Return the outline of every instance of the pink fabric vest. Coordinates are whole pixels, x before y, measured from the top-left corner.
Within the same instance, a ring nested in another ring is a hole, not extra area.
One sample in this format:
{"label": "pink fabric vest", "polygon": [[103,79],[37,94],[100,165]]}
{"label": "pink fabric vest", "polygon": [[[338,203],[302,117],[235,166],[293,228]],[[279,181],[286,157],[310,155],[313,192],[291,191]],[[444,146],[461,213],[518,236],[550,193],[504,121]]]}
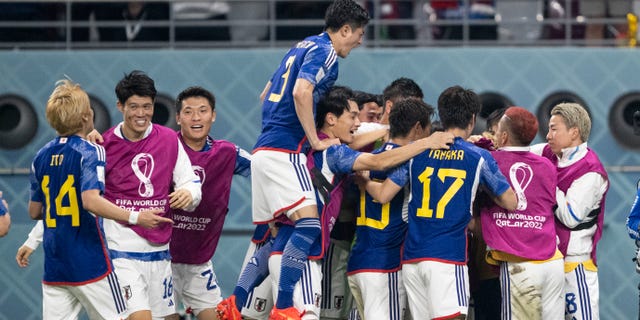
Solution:
{"label": "pink fabric vest", "polygon": [[[585,157],[577,162],[567,167],[562,168],[556,168],[558,175],[558,185],[559,189],[566,193],[573,182],[585,174],[590,172],[594,172],[602,175],[604,179],[608,181],[608,176],[602,164],[597,156],[591,149],[587,149],[587,153]],[[597,227],[593,239],[593,243],[591,255],[593,261],[597,266],[596,253],[596,247],[602,235],[602,231],[604,219],[606,191],[601,201],[600,208],[597,218]],[[566,256],[571,230],[559,221],[556,224],[556,230],[559,240],[559,250]],[[545,145],[542,155],[550,159],[556,167],[558,162],[557,156],[553,153],[548,145]]]}
{"label": "pink fabric vest", "polygon": [[556,203],[555,190],[557,183],[557,178],[553,173],[555,169],[553,164],[547,159],[526,151],[493,151],[492,154],[496,160],[501,171],[507,179],[518,197],[518,208],[514,211],[508,211],[494,204],[490,208],[482,208],[481,221],[484,240],[489,247],[523,258],[531,260],[545,260],[550,258],[554,255],[556,248],[556,237],[553,208]]}
{"label": "pink fabric vest", "polygon": [[[116,127],[110,129],[103,135],[107,161],[105,191],[104,197],[121,208],[138,211],[154,208],[165,210],[160,216],[169,217],[169,206],[168,195],[171,191],[173,172],[177,159],[178,149],[176,132],[168,128],[153,124],[151,132],[146,138],[136,142],[128,141],[113,134]],[[161,224],[158,228],[148,229],[138,226],[128,225],[132,230],[142,237],[153,243],[162,244],[168,243],[171,236],[172,225],[168,224]]]}
{"label": "pink fabric vest", "polygon": [[202,184],[202,199],[195,211],[191,212],[171,209],[172,217],[174,221],[173,232],[170,244],[170,251],[172,258],[172,262],[190,264],[201,264],[210,260],[216,249],[228,209],[230,190],[236,162],[237,152],[234,143],[222,140],[213,142],[210,150],[203,152],[195,151],[183,144],[186,151],[192,163],[192,167],[201,180]]}

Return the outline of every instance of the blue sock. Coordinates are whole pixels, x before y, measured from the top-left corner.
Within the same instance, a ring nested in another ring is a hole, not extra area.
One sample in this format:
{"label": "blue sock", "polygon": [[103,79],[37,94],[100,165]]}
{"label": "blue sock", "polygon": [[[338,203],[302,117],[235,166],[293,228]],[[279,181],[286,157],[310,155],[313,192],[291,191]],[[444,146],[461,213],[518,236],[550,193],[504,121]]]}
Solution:
{"label": "blue sock", "polygon": [[272,240],[270,239],[255,251],[252,257],[244,268],[233,293],[236,297],[236,306],[240,312],[241,311],[247,300],[249,293],[257,286],[269,275],[268,262],[272,247]]}
{"label": "blue sock", "polygon": [[303,218],[296,221],[295,229],[286,245],[282,255],[281,269],[281,273],[279,281],[278,295],[276,305],[277,309],[285,309],[293,306],[293,292],[296,284],[301,278],[303,270],[307,261],[311,246],[320,235],[321,231],[320,222],[319,218]]}

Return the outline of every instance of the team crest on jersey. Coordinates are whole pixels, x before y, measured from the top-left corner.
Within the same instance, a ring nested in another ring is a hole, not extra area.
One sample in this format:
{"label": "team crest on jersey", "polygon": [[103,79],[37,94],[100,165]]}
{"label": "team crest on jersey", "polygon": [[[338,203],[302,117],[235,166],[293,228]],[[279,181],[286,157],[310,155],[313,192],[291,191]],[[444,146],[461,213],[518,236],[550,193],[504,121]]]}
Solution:
{"label": "team crest on jersey", "polygon": [[154,196],[154,187],[151,181],[151,177],[155,166],[153,156],[147,153],[138,153],[133,159],[131,163],[132,170],[140,182],[138,189],[138,194],[142,197],[148,198]]}
{"label": "team crest on jersey", "polygon": [[260,298],[256,298],[254,305],[254,309],[259,312],[265,311],[267,300],[265,299]]}
{"label": "team crest on jersey", "polygon": [[124,293],[124,297],[127,301],[131,299],[132,295],[132,291],[130,287],[130,285],[127,285],[123,287]]}
{"label": "team crest on jersey", "polygon": [[334,309],[341,309],[344,301],[344,296],[340,295],[341,296],[334,296]]}
{"label": "team crest on jersey", "polygon": [[204,168],[203,168],[200,166],[196,165],[192,165],[192,169],[196,175],[200,178],[201,183],[203,186],[206,178],[206,174]]}
{"label": "team crest on jersey", "polygon": [[321,303],[322,299],[322,295],[317,293],[315,294],[314,305],[319,308],[320,308]]}

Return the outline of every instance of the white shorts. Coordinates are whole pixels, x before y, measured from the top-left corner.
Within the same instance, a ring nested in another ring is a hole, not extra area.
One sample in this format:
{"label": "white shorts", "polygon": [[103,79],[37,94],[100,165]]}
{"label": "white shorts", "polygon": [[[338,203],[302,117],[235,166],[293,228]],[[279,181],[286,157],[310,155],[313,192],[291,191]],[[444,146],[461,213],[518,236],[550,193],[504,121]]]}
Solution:
{"label": "white shorts", "polygon": [[260,150],[252,155],[251,162],[252,205],[253,223],[266,223],[283,213],[289,216],[298,209],[308,206],[316,205],[316,201],[314,189],[306,163],[306,155],[265,150]]}
{"label": "white shorts", "polygon": [[[320,313],[320,303],[322,298],[321,287],[322,274],[320,261],[315,260],[307,260],[306,265],[303,271],[301,278],[295,286],[293,295],[294,305],[300,312],[305,312],[302,320],[315,320],[319,319]],[[271,277],[273,297],[277,300],[279,279],[280,277],[282,254],[275,254],[270,256],[269,261],[269,269]]]}
{"label": "white shorts", "polygon": [[587,320],[599,320],[599,290],[598,273],[592,271],[586,270],[581,263],[577,268],[570,272],[565,274],[564,290],[565,294],[565,319]]}
{"label": "white shorts", "polygon": [[500,266],[500,277],[502,296],[501,319],[528,319],[533,320],[562,319],[564,315],[564,263],[563,258],[542,263],[522,262],[502,262]]}
{"label": "white shorts", "polygon": [[353,298],[350,291],[346,273],[347,267],[347,263],[350,251],[349,243],[346,241],[340,241],[331,239],[331,241],[322,264],[322,290],[321,317],[324,319],[343,319],[347,318],[352,307],[353,302]]}
{"label": "white shorts", "polygon": [[84,308],[90,319],[105,319],[109,320],[124,319],[126,316],[126,303],[116,276],[113,272],[106,277],[98,281],[78,286],[59,285],[42,285],[43,297],[43,319],[48,320],[58,320],[77,319],[80,312]]}
{"label": "white shorts", "polygon": [[129,315],[135,312],[145,310],[150,310],[154,318],[165,317],[175,313],[175,303],[173,295],[173,282],[171,268],[171,264],[169,260],[154,261],[143,261],[130,259],[118,258],[112,261],[122,288],[124,297],[127,301]]}
{"label": "white shorts", "polygon": [[468,314],[469,288],[468,273],[468,269],[466,265],[459,265],[434,261],[422,261],[417,263],[404,264],[402,273],[408,300],[409,308],[412,315],[418,315],[423,319],[428,319],[444,317],[451,317],[462,314]]}
{"label": "white shorts", "polygon": [[[241,314],[246,318],[250,319],[267,320],[269,316],[270,310],[274,307],[274,302],[272,294],[272,286],[271,275],[269,275],[261,284],[249,292],[246,304],[242,308]],[[256,251],[264,245],[264,242],[260,243],[256,245],[254,242],[250,242],[241,270],[244,270],[245,266]]]}
{"label": "white shorts", "polygon": [[349,285],[353,294],[354,301],[357,306],[359,314],[365,319],[382,319],[401,320],[405,318],[406,300],[406,294],[402,276],[402,270],[388,273],[374,272],[360,272],[349,276]]}
{"label": "white shorts", "polygon": [[182,302],[185,308],[190,308],[196,316],[205,309],[210,309],[215,310],[216,307],[222,300],[221,292],[211,261],[206,263],[197,265],[174,263],[171,264],[173,276],[174,292],[176,301]]}

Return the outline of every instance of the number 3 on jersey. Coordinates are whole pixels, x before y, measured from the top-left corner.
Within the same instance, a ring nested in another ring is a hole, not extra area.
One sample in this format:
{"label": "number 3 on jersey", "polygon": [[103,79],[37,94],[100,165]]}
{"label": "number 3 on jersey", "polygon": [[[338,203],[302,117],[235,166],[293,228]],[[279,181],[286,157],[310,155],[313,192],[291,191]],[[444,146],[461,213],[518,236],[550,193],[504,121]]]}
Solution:
{"label": "number 3 on jersey", "polygon": [[[80,214],[78,205],[76,188],[74,186],[75,179],[73,175],[68,175],[66,180],[60,188],[59,192],[54,201],[56,216],[71,216],[71,224],[74,228],[80,226]],[[45,196],[46,206],[46,216],[45,220],[48,228],[56,228],[56,218],[51,216],[51,196],[49,187],[50,177],[49,175],[44,175],[41,185],[42,190]],[[68,205],[63,205],[63,200],[67,195]]]}
{"label": "number 3 on jersey", "polygon": [[282,86],[281,86],[279,94],[273,93],[270,94],[268,98],[269,101],[277,103],[278,102],[282,99],[282,96],[287,85],[289,79],[288,78],[290,73],[291,67],[292,66],[295,59],[295,56],[290,56],[285,63],[286,70],[281,77],[283,78]]}
{"label": "number 3 on jersey", "polygon": [[[447,177],[456,179],[453,182],[438,201],[436,209],[436,219],[443,219],[444,217],[445,208],[454,196],[463,185],[466,177],[466,171],[457,169],[443,168],[438,170],[437,175],[438,179],[443,183]],[[431,179],[434,173],[434,167],[426,167],[424,171],[418,176],[419,181],[423,183],[423,191],[422,206],[418,208],[416,214],[418,217],[433,218],[433,209],[429,208],[430,196],[430,187]]]}

